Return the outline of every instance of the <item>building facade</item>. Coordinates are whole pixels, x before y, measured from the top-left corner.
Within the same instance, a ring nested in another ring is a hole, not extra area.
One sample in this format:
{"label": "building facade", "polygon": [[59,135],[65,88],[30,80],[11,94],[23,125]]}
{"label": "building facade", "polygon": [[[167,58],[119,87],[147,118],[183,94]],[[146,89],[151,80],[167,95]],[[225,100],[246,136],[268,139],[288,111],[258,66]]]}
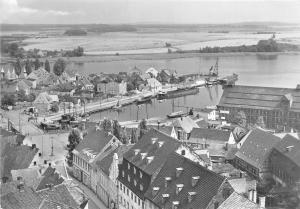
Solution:
{"label": "building facade", "polygon": [[220,110],[220,117],[225,119],[230,122],[234,123],[236,122],[245,127],[249,126],[258,125],[270,129],[286,130],[292,128],[298,130],[300,129],[300,90],[299,85],[295,89],[289,88],[258,87],[250,86],[242,86],[236,85],[232,87],[226,87],[220,100],[218,107]]}

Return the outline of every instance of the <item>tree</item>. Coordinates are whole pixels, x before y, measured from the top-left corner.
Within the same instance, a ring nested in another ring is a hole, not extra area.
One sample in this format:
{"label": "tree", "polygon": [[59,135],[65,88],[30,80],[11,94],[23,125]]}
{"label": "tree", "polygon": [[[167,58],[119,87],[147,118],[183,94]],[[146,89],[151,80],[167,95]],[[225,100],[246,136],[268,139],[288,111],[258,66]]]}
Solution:
{"label": "tree", "polygon": [[50,73],[51,70],[49,61],[47,59],[45,62],[45,70]]}
{"label": "tree", "polygon": [[20,59],[18,57],[17,61],[14,66],[16,75],[19,77],[22,71],[22,67]]}
{"label": "tree", "polygon": [[32,71],[32,68],[31,63],[29,59],[27,59],[25,63],[25,69],[28,76]]}
{"label": "tree", "polygon": [[120,135],[121,127],[118,121],[116,120],[114,120],[113,123],[113,128],[112,126],[113,134],[114,136],[120,140],[121,134]]}
{"label": "tree", "polygon": [[73,154],[72,152],[79,143],[81,139],[81,135],[79,130],[76,128],[74,129],[72,129],[68,137],[68,140],[69,144],[67,144],[68,153],[67,158],[67,162],[69,166],[72,166],[73,164]]}
{"label": "tree", "polygon": [[145,119],[144,119],[140,122],[139,126],[140,132],[140,137],[139,135],[140,138],[146,133],[147,129],[147,123]]}
{"label": "tree", "polygon": [[37,70],[40,68],[41,64],[38,58],[36,58],[34,62],[34,69]]}
{"label": "tree", "polygon": [[1,105],[14,106],[16,102],[16,99],[14,94],[11,94],[7,93],[5,94],[4,94],[1,100]]}
{"label": "tree", "polygon": [[110,120],[105,118],[101,124],[102,129],[106,132],[108,133],[109,132],[112,130],[112,125]]}
{"label": "tree", "polygon": [[65,71],[66,65],[66,64],[65,60],[64,60],[60,58],[55,62],[55,63],[53,67],[53,71],[55,75],[60,76],[61,76],[64,71]]}
{"label": "tree", "polygon": [[27,97],[25,92],[22,88],[19,92],[18,90],[17,97],[18,101],[23,102],[27,100]]}

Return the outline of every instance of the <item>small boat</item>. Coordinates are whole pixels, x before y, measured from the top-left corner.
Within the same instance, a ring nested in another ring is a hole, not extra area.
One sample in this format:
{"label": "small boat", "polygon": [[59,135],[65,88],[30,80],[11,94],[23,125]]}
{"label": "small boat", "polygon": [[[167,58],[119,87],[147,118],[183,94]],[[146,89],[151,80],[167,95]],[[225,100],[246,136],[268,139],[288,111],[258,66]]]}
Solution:
{"label": "small boat", "polygon": [[181,117],[186,115],[187,114],[182,111],[177,111],[179,112],[174,112],[167,115],[168,118],[176,118]]}
{"label": "small boat", "polygon": [[147,103],[151,103],[151,97],[153,96],[146,96],[142,97],[138,99],[135,101],[136,105],[139,105]]}

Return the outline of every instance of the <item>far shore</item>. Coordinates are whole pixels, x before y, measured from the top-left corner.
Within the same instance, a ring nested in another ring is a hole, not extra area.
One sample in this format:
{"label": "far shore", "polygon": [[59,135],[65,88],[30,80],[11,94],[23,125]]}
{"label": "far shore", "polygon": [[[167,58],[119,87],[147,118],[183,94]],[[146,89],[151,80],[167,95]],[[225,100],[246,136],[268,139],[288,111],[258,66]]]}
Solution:
{"label": "far shore", "polygon": [[[193,52],[181,53],[160,53],[138,54],[130,54],[108,55],[86,55],[79,57],[62,57],[69,63],[76,63],[97,62],[109,62],[113,61],[136,60],[153,60],[176,59],[186,58],[201,57],[221,57],[244,56],[254,56],[259,55],[263,56],[286,55],[299,55],[300,53],[299,51],[292,51],[288,52],[244,52],[222,53],[197,53]],[[15,61],[15,58],[5,57],[1,57],[1,64],[9,63]],[[55,62],[59,57],[54,58],[40,58],[41,61],[45,61],[47,59],[51,62]]]}

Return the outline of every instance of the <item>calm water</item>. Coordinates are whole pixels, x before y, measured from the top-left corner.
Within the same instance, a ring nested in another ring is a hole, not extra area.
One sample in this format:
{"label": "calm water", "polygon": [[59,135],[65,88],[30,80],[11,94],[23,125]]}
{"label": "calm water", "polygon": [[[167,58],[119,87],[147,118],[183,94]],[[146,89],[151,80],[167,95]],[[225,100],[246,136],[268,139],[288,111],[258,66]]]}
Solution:
{"label": "calm water", "polygon": [[[219,72],[222,77],[236,72],[239,76],[239,80],[237,84],[246,85],[280,87],[286,87],[293,88],[300,83],[300,55],[287,55],[265,56],[250,55],[248,56],[236,56],[238,57],[228,56],[219,58]],[[158,69],[167,68],[174,69],[180,74],[200,72],[207,72],[210,66],[214,64],[216,59],[215,57],[196,57],[192,58],[173,59],[161,60],[130,60],[106,62],[95,62],[78,64],[74,64],[70,67],[85,73],[116,72],[124,71],[129,72],[135,65],[144,71],[151,66]],[[139,109],[134,105],[128,106],[124,108],[123,112],[102,112],[101,117],[108,117],[122,121],[127,120],[133,120],[137,118],[137,111],[139,119],[149,117],[161,117],[173,111],[186,110],[186,107],[204,107],[207,105],[216,105],[218,102],[222,93],[221,87],[213,87],[209,89],[205,88],[200,90],[199,94],[180,98],[172,100],[167,100],[161,103],[155,101],[151,104],[140,106]],[[100,118],[99,113],[92,117],[96,119]]]}

